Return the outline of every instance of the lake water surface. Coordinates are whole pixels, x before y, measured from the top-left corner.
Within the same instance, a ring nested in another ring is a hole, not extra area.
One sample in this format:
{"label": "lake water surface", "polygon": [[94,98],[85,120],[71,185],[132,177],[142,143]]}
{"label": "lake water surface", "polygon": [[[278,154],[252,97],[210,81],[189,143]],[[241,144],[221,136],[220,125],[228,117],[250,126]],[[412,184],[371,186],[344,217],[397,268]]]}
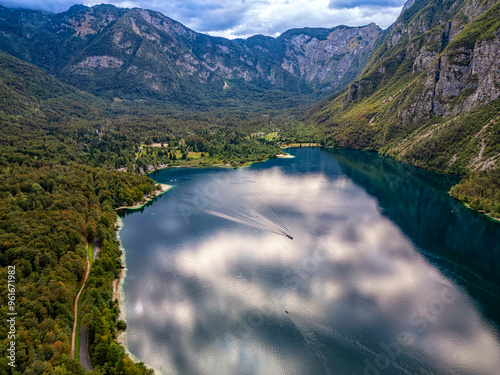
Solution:
{"label": "lake water surface", "polygon": [[287,374],[372,374],[500,374],[500,240],[500,225],[460,205],[446,194],[455,179],[405,166],[378,155],[352,151],[330,151],[313,148],[289,149],[294,158],[272,160],[241,169],[177,169],[160,171],[153,176],[158,182],[174,185],[172,189],[143,210],[124,215],[120,236],[126,255],[127,271],[123,285],[125,296],[123,309],[126,316],[128,349],[136,358],[164,374]]}

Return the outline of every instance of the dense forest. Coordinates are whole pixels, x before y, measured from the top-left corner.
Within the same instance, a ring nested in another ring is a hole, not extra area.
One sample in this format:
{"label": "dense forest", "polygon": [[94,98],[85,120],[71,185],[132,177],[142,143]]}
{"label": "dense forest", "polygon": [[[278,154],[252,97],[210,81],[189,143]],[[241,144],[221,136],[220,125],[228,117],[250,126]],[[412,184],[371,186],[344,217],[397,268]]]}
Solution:
{"label": "dense forest", "polygon": [[466,178],[459,184],[451,188],[450,193],[454,198],[466,203],[473,209],[482,211],[496,218],[500,218],[500,170],[494,170],[489,172],[480,172],[472,174],[467,178]]}
{"label": "dense forest", "polygon": [[[91,350],[97,369],[102,364],[102,373],[142,374],[147,372],[143,366],[131,363],[122,349],[103,359],[99,355],[99,342],[113,338],[118,312],[115,304],[106,293],[121,267],[120,251],[116,243],[114,226],[116,217],[114,209],[124,201],[137,201],[145,194],[155,189],[155,183],[145,176],[110,171],[78,164],[69,167],[48,160],[36,161],[31,156],[2,154],[0,161],[0,261],[2,277],[7,280],[7,266],[14,266],[16,273],[16,310],[17,314],[16,367],[9,373],[18,374],[76,374],[84,372],[77,360],[71,359],[69,355],[73,316],[72,311],[73,301],[86,268],[86,242],[97,237],[102,244],[100,256],[94,265],[86,288],[85,303],[93,305],[88,313],[92,318],[85,318],[94,335]],[[6,316],[8,304],[5,287],[1,294],[2,315]],[[7,326],[0,327],[2,338],[7,338]],[[2,368],[7,370],[7,357],[1,356]],[[2,340],[3,353],[7,350],[7,342]],[[108,367],[117,370],[109,372]]]}

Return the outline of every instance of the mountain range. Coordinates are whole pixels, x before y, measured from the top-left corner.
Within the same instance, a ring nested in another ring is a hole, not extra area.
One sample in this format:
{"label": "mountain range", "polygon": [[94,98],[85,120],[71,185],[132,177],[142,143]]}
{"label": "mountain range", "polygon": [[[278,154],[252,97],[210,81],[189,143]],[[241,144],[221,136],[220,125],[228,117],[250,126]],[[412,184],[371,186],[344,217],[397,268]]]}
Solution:
{"label": "mountain range", "polygon": [[320,92],[332,92],[345,86],[357,77],[372,54],[382,30],[374,24],[361,27],[307,28],[289,30],[277,38],[259,35],[246,39],[231,40],[198,33],[158,12],[142,9],[124,9],[109,5],[98,5],[91,8],[77,5],[62,14],[50,14],[29,10],[0,7],[0,49],[18,58],[36,65],[60,80],[96,95],[117,100],[153,100],[159,103],[166,101],[197,106],[210,105],[230,105],[242,100],[271,101],[277,103],[281,98],[301,97]]}

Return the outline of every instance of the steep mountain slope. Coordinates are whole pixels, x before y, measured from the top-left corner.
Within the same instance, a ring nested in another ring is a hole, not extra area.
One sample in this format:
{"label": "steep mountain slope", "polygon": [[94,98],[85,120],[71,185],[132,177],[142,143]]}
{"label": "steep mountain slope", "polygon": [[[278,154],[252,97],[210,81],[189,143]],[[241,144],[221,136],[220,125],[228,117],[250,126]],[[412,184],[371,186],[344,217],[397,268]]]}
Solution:
{"label": "steep mountain slope", "polygon": [[244,47],[255,53],[260,53],[261,57],[268,55],[274,64],[280,66],[294,76],[298,77],[310,83],[313,89],[338,89],[355,79],[366,64],[374,48],[377,37],[380,33],[380,28],[373,23],[363,27],[353,27],[339,26],[331,29],[317,28],[291,29],[284,33],[276,39],[262,36],[255,36],[245,40],[238,40]]}
{"label": "steep mountain slope", "polygon": [[99,100],[91,95],[59,81],[31,64],[26,63],[10,55],[0,52],[0,115],[3,119],[8,116],[15,116],[18,121],[20,117],[38,116],[46,118],[52,114],[59,116],[79,116],[90,113],[92,106],[97,106],[101,104]]}
{"label": "steep mountain slope", "polygon": [[158,12],[142,9],[121,9],[107,4],[92,7],[74,6],[64,13],[53,15],[27,10],[16,10],[0,7],[0,49],[42,68],[61,80],[98,95],[114,98],[166,100],[192,104],[211,104],[223,102],[227,106],[242,100],[271,101],[275,102],[284,97],[299,96],[321,90],[334,90],[344,86],[357,77],[373,52],[375,42],[381,31],[374,23],[364,27],[338,27],[330,29],[297,29],[288,31],[278,38],[258,36],[243,40],[230,40],[197,33]]}
{"label": "steep mountain slope", "polygon": [[414,4],[408,3],[398,20],[385,34],[381,45],[372,58],[361,79],[353,83],[340,95],[315,107],[311,114],[312,119],[325,128],[332,143],[343,146],[367,148],[381,151],[398,159],[416,165],[446,172],[461,174],[471,171],[498,166],[499,157],[498,140],[498,115],[500,91],[500,54],[500,4],[490,1],[417,0]]}

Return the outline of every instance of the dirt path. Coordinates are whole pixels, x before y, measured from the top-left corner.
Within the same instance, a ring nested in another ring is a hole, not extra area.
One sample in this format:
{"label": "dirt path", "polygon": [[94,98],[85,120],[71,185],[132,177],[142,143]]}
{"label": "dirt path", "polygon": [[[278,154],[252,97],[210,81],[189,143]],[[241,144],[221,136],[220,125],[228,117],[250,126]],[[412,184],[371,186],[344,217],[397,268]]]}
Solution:
{"label": "dirt path", "polygon": [[88,250],[87,253],[87,268],[83,281],[83,283],[80,290],[77,295],[74,304],[74,322],[72,335],[71,354],[71,358],[75,359],[74,358],[75,354],[75,347],[76,331],[77,327],[78,309],[78,304],[79,298],[84,287],[90,270],[90,262],[88,256]]}

